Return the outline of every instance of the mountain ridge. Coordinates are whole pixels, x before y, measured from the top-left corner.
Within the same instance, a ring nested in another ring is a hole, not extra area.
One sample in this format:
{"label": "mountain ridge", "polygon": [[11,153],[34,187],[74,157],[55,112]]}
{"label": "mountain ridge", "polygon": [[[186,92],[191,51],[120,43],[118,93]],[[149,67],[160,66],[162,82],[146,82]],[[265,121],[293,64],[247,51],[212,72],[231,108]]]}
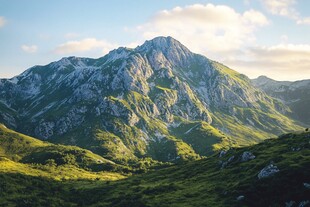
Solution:
{"label": "mountain ridge", "polygon": [[[170,37],[158,37],[143,44],[135,49],[119,48],[98,59],[68,57],[44,66],[36,66],[11,79],[0,79],[0,86],[1,91],[0,98],[1,121],[19,131],[39,138],[57,143],[76,145],[86,148],[116,162],[122,162],[143,157],[150,157],[162,161],[174,161],[198,158],[209,154],[213,151],[234,146],[246,145],[260,141],[265,138],[300,128],[299,125],[282,114],[290,114],[288,107],[255,88],[247,77],[203,56],[190,52],[184,45]],[[180,125],[190,127],[183,134],[179,134],[175,131]]]}
{"label": "mountain ridge", "polygon": [[292,117],[304,123],[306,126],[310,124],[310,114],[308,111],[308,107],[310,103],[310,79],[301,80],[297,81],[277,81],[272,79],[265,76],[261,76],[252,80],[254,85],[261,89],[269,95],[281,101],[285,104],[289,106],[293,112]]}

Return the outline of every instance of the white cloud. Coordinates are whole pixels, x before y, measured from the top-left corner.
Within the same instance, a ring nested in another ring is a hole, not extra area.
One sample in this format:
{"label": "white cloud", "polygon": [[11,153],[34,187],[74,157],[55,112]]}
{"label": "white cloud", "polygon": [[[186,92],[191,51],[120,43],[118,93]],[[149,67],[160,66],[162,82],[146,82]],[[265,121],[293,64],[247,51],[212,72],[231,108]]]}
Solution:
{"label": "white cloud", "polygon": [[259,26],[264,26],[268,24],[269,23],[266,17],[261,13],[255,10],[251,9],[252,10],[245,11],[242,17],[245,22],[245,26],[250,26],[254,27]]}
{"label": "white cloud", "polygon": [[267,10],[271,13],[275,15],[278,15],[287,17],[295,20],[297,24],[310,24],[310,17],[302,17],[299,13],[295,8],[294,6],[297,2],[297,0],[261,0],[261,1]]}
{"label": "white cloud", "polygon": [[0,16],[0,27],[3,27],[6,23],[6,19],[4,17]]}
{"label": "white cloud", "polygon": [[116,47],[118,45],[110,43],[104,40],[98,40],[94,38],[87,38],[79,41],[69,41],[56,47],[55,52],[58,54],[72,54],[84,52],[90,52],[96,50],[100,50],[100,55],[105,54]]}
{"label": "white cloud", "polygon": [[[193,51],[205,55],[209,58],[222,62],[232,68],[253,78],[263,74],[275,79],[288,80],[293,80],[310,78],[310,45],[300,45],[288,44],[288,37],[284,34],[280,39],[282,44],[266,47],[256,45],[255,32],[259,29],[269,24],[268,20],[261,12],[251,9],[244,12],[240,13],[229,7],[224,5],[218,5],[208,4],[206,5],[196,4],[184,7],[176,7],[170,10],[165,10],[161,11],[155,15],[146,23],[137,27],[136,32],[142,35],[142,39],[150,39],[159,36],[171,36],[177,39]],[[273,11],[280,15],[291,15],[292,19],[296,13],[294,9],[287,8],[283,5],[293,5],[295,1],[280,1],[282,4],[277,5],[275,0],[271,0],[270,5],[274,6]],[[249,48],[249,44],[254,46]]]}
{"label": "white cloud", "polygon": [[272,78],[279,80],[291,80],[310,79],[310,45],[306,44],[302,45],[288,44],[273,45],[275,46],[265,47],[267,46],[249,48],[248,50],[244,52],[242,56],[229,60],[224,60],[225,63],[241,72],[246,74],[251,77],[256,77],[260,75],[266,75]]}
{"label": "white cloud", "polygon": [[22,45],[21,48],[24,52],[29,53],[33,53],[37,52],[38,48],[36,45]]}
{"label": "white cloud", "polygon": [[143,38],[149,39],[158,36],[171,36],[179,40],[195,52],[206,53],[211,56],[217,52],[225,52],[239,48],[255,40],[254,32],[256,29],[269,23],[266,17],[260,12],[253,10],[248,10],[243,13],[239,13],[230,7],[223,5],[218,5],[208,4],[206,5],[198,4],[182,7],[176,7],[171,10],[164,10],[158,13],[148,22],[137,27],[138,32],[143,34]]}
{"label": "white cloud", "polygon": [[310,17],[305,17],[307,18],[301,18],[297,20],[297,24],[306,24],[310,25]]}
{"label": "white cloud", "polygon": [[143,41],[139,41],[141,42],[131,42],[125,45],[125,47],[132,48],[136,48],[138,46],[143,44]]}
{"label": "white cloud", "polygon": [[296,0],[261,0],[266,9],[273,14],[282,16],[286,16],[292,18],[297,18],[298,14],[298,13],[293,6],[296,2]]}

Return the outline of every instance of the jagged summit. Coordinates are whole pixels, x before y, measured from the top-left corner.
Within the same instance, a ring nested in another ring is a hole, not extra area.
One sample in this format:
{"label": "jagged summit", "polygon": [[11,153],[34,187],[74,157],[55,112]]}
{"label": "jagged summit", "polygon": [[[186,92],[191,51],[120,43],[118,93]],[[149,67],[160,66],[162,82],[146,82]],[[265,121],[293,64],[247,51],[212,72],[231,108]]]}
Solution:
{"label": "jagged summit", "polygon": [[170,36],[166,37],[162,36],[158,36],[160,37],[156,37],[150,40],[144,41],[146,42],[142,45],[137,47],[136,50],[139,51],[148,50],[152,49],[165,51],[169,49],[171,49],[175,51],[178,49],[182,51],[190,53],[189,49],[187,48],[181,43],[177,40],[173,38]]}
{"label": "jagged summit", "polygon": [[19,131],[39,138],[88,148],[110,159],[117,160],[136,159],[145,156],[164,161],[175,161],[179,159],[193,159],[200,155],[206,155],[212,151],[224,147],[250,143],[299,127],[283,115],[288,111],[286,106],[268,96],[253,86],[248,78],[225,66],[200,55],[192,53],[178,41],[170,37],[157,37],[134,49],[125,48],[121,47],[98,59],[71,57],[65,58],[47,65],[34,67],[14,79],[0,81],[0,122]]}
{"label": "jagged summit", "polygon": [[165,61],[165,65],[169,64],[170,66],[168,67],[173,67],[180,66],[184,67],[189,64],[189,62],[193,61],[195,54],[193,53],[186,47],[177,40],[169,36],[167,37],[160,36],[155,38],[151,40],[146,41],[144,44],[135,48],[135,51],[142,54],[146,54],[149,58],[149,59],[153,60],[153,64],[157,65],[160,68],[164,65],[160,64],[157,63],[164,63]]}
{"label": "jagged summit", "polygon": [[161,37],[156,37],[150,40],[145,41],[145,43],[135,48],[122,47],[112,50],[106,55],[97,59],[92,58],[78,57],[74,56],[64,57],[59,60],[52,62],[45,66],[39,65],[34,66],[28,69],[21,74],[21,76],[26,76],[32,72],[36,73],[39,72],[45,68],[50,66],[58,71],[65,68],[71,67],[72,69],[85,68],[90,65],[95,66],[93,69],[107,63],[128,58],[128,57],[134,53],[140,53],[141,55],[145,54],[149,56],[152,56],[151,59],[155,59],[163,61],[168,62],[173,65],[177,64],[181,64],[189,58],[193,58],[194,54],[190,50],[177,40],[169,36],[168,37],[160,36]]}

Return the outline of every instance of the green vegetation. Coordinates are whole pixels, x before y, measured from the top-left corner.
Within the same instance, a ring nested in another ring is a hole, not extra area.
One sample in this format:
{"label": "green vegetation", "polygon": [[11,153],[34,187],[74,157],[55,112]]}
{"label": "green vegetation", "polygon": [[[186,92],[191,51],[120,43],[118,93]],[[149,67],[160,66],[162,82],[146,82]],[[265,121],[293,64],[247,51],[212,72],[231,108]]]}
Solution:
{"label": "green vegetation", "polygon": [[[26,164],[7,159],[6,154],[10,154],[8,148],[1,148],[0,167],[0,206],[113,206],[117,207],[126,206],[136,207],[143,206],[173,206],[252,206],[285,206],[286,202],[293,201],[297,204],[308,199],[310,195],[310,189],[306,187],[304,183],[310,183],[309,177],[310,173],[310,131],[282,135],[277,139],[269,139],[259,144],[243,148],[232,148],[220,156],[218,152],[209,157],[200,160],[182,163],[172,166],[138,175],[133,175],[126,178],[120,174],[109,172],[94,172],[85,170],[69,164],[61,165],[48,161],[45,165],[39,164]],[[280,172],[265,178],[259,179],[257,173],[270,164],[277,166]],[[246,161],[242,161],[243,152],[250,152],[256,157]],[[1,139],[13,132],[1,127]],[[29,144],[43,147],[51,145],[40,141]],[[212,129],[202,123],[201,128],[216,134]],[[191,128],[198,123],[183,123],[185,128]],[[26,141],[36,141],[29,138],[24,137]],[[24,156],[24,152],[20,152],[18,156]],[[242,199],[237,199],[240,195]]]}
{"label": "green vegetation", "polygon": [[170,127],[170,132],[187,143],[194,149],[197,154],[205,156],[211,154],[215,151],[222,149],[229,148],[231,144],[229,143],[230,139],[225,136],[224,134],[207,123],[198,121],[194,122],[182,120],[184,121],[175,126],[177,127]]}
{"label": "green vegetation", "polygon": [[[221,64],[190,52],[184,46],[175,47],[177,42],[159,48],[154,40],[149,46],[145,45],[132,50],[121,48],[100,59],[85,59],[70,57],[46,66],[35,67],[12,80],[3,80],[0,107],[0,123],[4,123],[10,128],[49,141],[45,142],[20,134],[0,125],[0,206],[150,206],[284,206],[286,202],[295,201],[296,205],[308,197],[309,190],[304,183],[310,186],[309,173],[309,131],[286,135],[260,143],[267,138],[275,138],[280,134],[300,130],[299,123],[286,117],[292,112],[288,107],[255,88],[247,77],[236,72]],[[271,177],[259,179],[257,174],[271,163],[281,170]],[[242,162],[245,150],[256,157]]]}
{"label": "green vegetation", "polygon": [[[299,134],[289,134],[282,136],[278,139],[271,139],[257,145],[245,148],[235,149],[231,149],[221,158],[216,154],[206,159],[175,166],[141,175],[131,177],[127,179],[111,183],[108,185],[99,185],[93,189],[82,190],[80,195],[86,196],[95,192],[106,192],[105,196],[92,196],[86,205],[119,206],[284,206],[286,202],[293,201],[298,203],[308,199],[310,195],[310,190],[304,187],[303,183],[309,183],[310,165],[310,133],[301,133]],[[262,179],[258,179],[258,173],[271,162],[278,167],[280,171],[273,176]],[[241,157],[244,151],[248,151],[256,155],[255,159],[244,162],[241,161]],[[222,164],[234,156],[235,157],[222,169]],[[236,198],[240,196],[244,196],[244,200],[238,201]]]}
{"label": "green vegetation", "polygon": [[[27,175],[50,177],[60,180],[61,179],[65,179],[90,178],[94,179],[98,177],[104,179],[111,177],[111,179],[117,179],[124,176],[113,172],[123,172],[125,169],[118,165],[88,150],[82,149],[78,147],[50,144],[13,131],[0,124],[0,153],[1,161],[0,165],[1,172],[14,172],[23,173]],[[110,171],[109,173],[105,173],[102,171]]]}

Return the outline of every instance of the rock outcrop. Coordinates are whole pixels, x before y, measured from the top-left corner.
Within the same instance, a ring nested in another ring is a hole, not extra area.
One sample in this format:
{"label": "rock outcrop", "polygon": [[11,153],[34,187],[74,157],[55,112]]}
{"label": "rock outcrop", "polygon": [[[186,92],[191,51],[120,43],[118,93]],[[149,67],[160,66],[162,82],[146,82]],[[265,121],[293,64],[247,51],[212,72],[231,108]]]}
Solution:
{"label": "rock outcrop", "polygon": [[272,164],[269,165],[264,168],[259,172],[258,177],[260,179],[269,177],[279,172],[280,171],[276,165]]}
{"label": "rock outcrop", "polygon": [[255,155],[252,155],[254,154],[248,151],[245,151],[241,156],[241,161],[244,162],[254,159],[255,159]]}

